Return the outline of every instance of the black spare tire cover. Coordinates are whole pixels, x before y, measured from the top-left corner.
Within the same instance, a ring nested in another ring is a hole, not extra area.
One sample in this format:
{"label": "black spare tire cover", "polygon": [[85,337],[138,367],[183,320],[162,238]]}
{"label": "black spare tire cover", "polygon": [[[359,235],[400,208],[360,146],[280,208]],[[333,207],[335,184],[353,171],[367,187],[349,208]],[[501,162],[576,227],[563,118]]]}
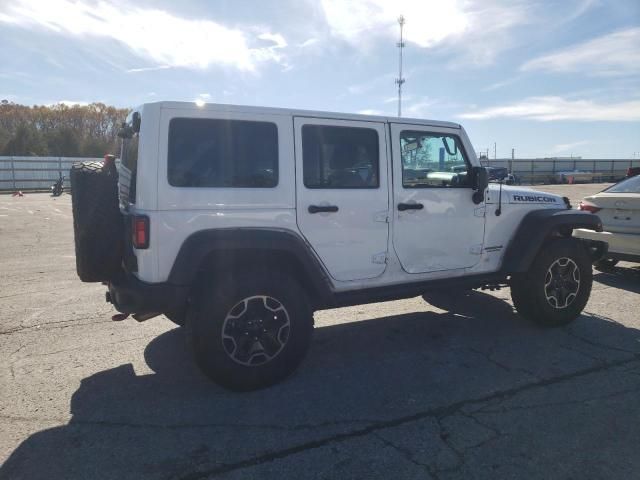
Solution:
{"label": "black spare tire cover", "polygon": [[92,161],[77,163],[72,166],[70,174],[77,274],[83,282],[100,282],[112,280],[118,273],[122,263],[124,236],[124,228],[123,217],[119,209],[117,175],[115,165]]}

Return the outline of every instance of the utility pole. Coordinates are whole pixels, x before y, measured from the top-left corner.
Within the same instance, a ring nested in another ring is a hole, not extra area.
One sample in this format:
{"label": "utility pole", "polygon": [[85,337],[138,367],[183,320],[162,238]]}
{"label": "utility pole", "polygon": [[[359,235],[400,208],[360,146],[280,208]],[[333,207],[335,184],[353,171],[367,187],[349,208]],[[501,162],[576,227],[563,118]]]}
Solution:
{"label": "utility pole", "polygon": [[403,62],[403,48],[405,47],[405,43],[403,41],[403,27],[405,23],[405,18],[401,15],[398,19],[398,23],[400,27],[400,41],[396,44],[399,49],[399,75],[395,82],[398,86],[398,117],[401,117],[402,108],[401,104],[402,100],[402,86],[405,82],[405,80],[402,76]]}
{"label": "utility pole", "polygon": [[495,141],[494,143],[494,160],[498,159],[497,158],[497,145]]}
{"label": "utility pole", "polygon": [[511,157],[511,161],[509,167],[509,173],[512,174],[513,172],[513,164],[515,157],[515,150],[516,149],[512,148]]}

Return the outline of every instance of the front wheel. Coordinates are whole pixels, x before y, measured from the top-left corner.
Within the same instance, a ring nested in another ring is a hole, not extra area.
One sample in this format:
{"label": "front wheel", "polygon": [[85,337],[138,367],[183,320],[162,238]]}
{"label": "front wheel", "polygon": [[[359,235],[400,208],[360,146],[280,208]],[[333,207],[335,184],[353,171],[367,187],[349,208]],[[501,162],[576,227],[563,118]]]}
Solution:
{"label": "front wheel", "polygon": [[204,373],[217,383],[231,390],[246,391],[267,387],[281,381],[297,369],[307,351],[313,334],[313,315],[305,292],[294,278],[286,273],[257,271],[234,275],[232,281],[214,277],[204,283],[187,314],[187,338],[194,351],[198,365]]}
{"label": "front wheel", "polygon": [[514,275],[511,280],[511,296],[518,313],[529,320],[545,326],[561,326],[569,323],[580,315],[590,296],[593,275],[589,253],[579,241],[572,239],[556,239],[544,245],[533,262],[528,272]]}

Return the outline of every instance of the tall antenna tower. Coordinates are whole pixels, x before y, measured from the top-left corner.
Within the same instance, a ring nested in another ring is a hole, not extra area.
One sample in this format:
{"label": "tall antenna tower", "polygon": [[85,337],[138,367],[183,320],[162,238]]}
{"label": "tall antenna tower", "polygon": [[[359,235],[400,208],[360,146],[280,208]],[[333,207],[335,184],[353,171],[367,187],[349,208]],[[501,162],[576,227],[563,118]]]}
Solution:
{"label": "tall antenna tower", "polygon": [[398,86],[398,117],[401,117],[402,107],[402,85],[406,82],[402,75],[403,61],[403,50],[405,46],[403,39],[403,27],[405,23],[405,18],[401,15],[398,19],[398,23],[400,27],[400,41],[396,44],[399,49],[399,76],[395,80],[395,82]]}

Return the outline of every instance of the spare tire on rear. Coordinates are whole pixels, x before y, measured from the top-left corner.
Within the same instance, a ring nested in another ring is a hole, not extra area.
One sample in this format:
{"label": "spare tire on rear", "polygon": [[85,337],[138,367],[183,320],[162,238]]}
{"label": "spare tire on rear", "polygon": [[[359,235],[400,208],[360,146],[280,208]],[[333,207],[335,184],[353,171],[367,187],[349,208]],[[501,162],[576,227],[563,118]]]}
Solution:
{"label": "spare tire on rear", "polygon": [[77,274],[83,282],[100,282],[112,280],[119,271],[122,261],[124,234],[123,217],[119,208],[116,165],[99,162],[84,162],[73,164],[70,174]]}

